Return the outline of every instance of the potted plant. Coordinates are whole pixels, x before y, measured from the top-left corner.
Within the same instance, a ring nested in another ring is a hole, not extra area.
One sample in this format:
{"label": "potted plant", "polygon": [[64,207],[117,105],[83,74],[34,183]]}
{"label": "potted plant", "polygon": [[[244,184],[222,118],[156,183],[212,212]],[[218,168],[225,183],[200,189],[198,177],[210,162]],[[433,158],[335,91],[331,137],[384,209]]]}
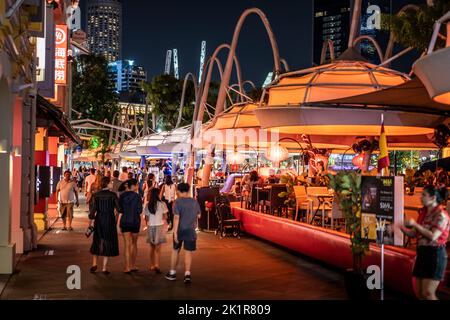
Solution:
{"label": "potted plant", "polygon": [[407,194],[410,195],[414,195],[415,187],[417,182],[417,178],[415,176],[415,170],[411,168],[407,168],[405,171],[405,184],[407,188]]}
{"label": "potted plant", "polygon": [[291,175],[289,174],[285,174],[287,175],[282,175],[280,178],[280,183],[285,184],[287,189],[286,192],[282,192],[277,195],[281,198],[286,198],[285,203],[285,204],[289,209],[292,213],[296,205],[296,199],[295,195],[294,186],[303,185],[307,186],[309,185],[304,175],[298,176]]}
{"label": "potted plant", "polygon": [[346,232],[350,235],[350,239],[353,262],[353,268],[346,270],[345,277],[345,284],[347,292],[351,299],[369,299],[370,295],[370,291],[367,287],[366,282],[366,276],[363,270],[362,262],[364,257],[369,250],[369,242],[362,237],[361,228],[361,175],[354,171],[342,171],[334,175],[329,174],[330,183],[329,186],[334,190],[337,201],[344,215],[346,223]]}

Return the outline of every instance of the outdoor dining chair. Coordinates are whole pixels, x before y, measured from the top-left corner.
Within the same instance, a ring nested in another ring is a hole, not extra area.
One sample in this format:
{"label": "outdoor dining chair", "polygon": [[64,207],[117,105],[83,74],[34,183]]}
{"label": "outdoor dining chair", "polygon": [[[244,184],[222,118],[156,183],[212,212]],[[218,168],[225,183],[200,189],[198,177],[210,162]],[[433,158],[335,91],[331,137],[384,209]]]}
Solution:
{"label": "outdoor dining chair", "polygon": [[298,221],[298,213],[300,208],[301,210],[304,206],[304,208],[306,212],[306,218],[308,219],[309,216],[312,209],[312,202],[310,198],[308,198],[308,197],[305,186],[294,186],[294,191],[296,204],[295,221]]}
{"label": "outdoor dining chair", "polygon": [[331,207],[331,210],[328,211],[327,217],[330,218],[330,222],[329,226],[333,229],[336,230],[338,226],[344,225],[344,229],[345,227],[345,218],[343,213],[335,197],[333,199],[330,204],[327,200],[325,203],[327,207]]}
{"label": "outdoor dining chair", "polygon": [[315,216],[320,209],[322,212],[322,227],[326,226],[324,225],[325,210],[331,210],[331,202],[324,198],[325,197],[330,198],[328,197],[332,196],[329,192],[327,187],[307,187],[307,193],[308,197],[312,203],[311,215],[312,215],[310,222],[313,223]]}

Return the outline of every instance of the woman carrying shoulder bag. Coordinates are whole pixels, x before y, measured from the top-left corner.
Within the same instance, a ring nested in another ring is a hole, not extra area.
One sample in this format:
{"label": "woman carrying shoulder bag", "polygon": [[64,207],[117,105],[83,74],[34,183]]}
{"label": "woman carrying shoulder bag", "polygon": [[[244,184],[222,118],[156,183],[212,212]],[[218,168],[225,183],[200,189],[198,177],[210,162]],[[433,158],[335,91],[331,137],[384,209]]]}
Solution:
{"label": "woman carrying shoulder bag", "polygon": [[168,213],[168,217],[167,222],[169,226],[168,231],[171,231],[173,227],[173,213],[172,206],[173,208],[173,203],[176,199],[176,186],[173,181],[171,175],[167,175],[165,179],[165,181],[161,188],[161,192],[160,197],[166,204],[169,212]]}

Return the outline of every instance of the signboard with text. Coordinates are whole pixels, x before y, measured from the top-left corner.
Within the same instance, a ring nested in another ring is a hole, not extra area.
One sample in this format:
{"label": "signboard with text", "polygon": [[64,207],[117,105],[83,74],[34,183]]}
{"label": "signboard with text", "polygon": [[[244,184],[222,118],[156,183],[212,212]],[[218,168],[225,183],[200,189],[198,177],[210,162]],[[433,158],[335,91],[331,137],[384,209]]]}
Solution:
{"label": "signboard with text", "polygon": [[67,56],[68,34],[68,30],[66,25],[56,25],[55,30],[55,84],[66,85],[67,83]]}
{"label": "signboard with text", "polygon": [[[403,245],[403,238],[401,234],[398,230],[394,230],[394,224],[403,221],[403,203],[404,199],[403,188],[403,178],[390,176],[384,177],[378,176],[363,176],[361,184],[362,201],[361,228],[362,236],[369,240],[380,242],[382,240],[385,244],[392,245]],[[377,225],[380,221],[385,222],[385,229],[383,235],[383,239],[377,239],[382,236],[379,232],[377,235]]]}

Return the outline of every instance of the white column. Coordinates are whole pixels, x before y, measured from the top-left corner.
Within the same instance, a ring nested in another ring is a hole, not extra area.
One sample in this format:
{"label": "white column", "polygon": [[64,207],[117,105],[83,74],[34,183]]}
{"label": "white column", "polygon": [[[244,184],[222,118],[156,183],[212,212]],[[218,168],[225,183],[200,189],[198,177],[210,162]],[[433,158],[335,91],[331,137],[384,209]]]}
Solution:
{"label": "white column", "polygon": [[12,178],[12,156],[11,152],[12,146],[13,113],[12,106],[12,99],[10,89],[4,78],[0,80],[0,108],[2,115],[0,118],[0,166],[2,174],[0,181],[0,269],[0,274],[10,274],[13,272],[15,251],[15,245],[11,243],[11,200]]}
{"label": "white column", "polygon": [[13,107],[13,125],[12,144],[13,150],[12,157],[12,182],[11,205],[11,242],[15,243],[16,247],[16,253],[24,253],[23,231],[21,228],[21,221],[22,175],[22,128],[23,102],[21,98],[17,96],[14,96]]}

